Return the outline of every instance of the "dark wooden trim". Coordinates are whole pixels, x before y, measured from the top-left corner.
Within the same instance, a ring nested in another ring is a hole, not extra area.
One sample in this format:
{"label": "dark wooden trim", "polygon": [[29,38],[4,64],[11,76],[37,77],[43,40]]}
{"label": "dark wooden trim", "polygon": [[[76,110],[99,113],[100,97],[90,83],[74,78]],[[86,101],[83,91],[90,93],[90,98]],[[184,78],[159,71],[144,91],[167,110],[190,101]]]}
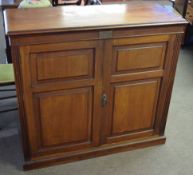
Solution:
{"label": "dark wooden trim", "polygon": [[163,116],[161,122],[160,131],[160,135],[164,135],[165,128],[168,114],[169,106],[171,98],[173,86],[176,70],[177,65],[178,57],[180,50],[182,39],[183,35],[177,34],[179,35],[173,36],[174,42],[172,55],[170,64],[170,68],[168,69],[167,82],[166,98],[164,104],[165,104],[164,109]]}
{"label": "dark wooden trim", "polygon": [[18,104],[19,114],[20,125],[19,129],[21,137],[22,146],[24,154],[24,157],[25,161],[29,161],[30,159],[30,151],[29,142],[28,137],[29,139],[28,133],[26,121],[26,115],[23,98],[23,81],[20,75],[21,75],[21,71],[18,65],[20,65],[20,61],[19,59],[20,55],[18,47],[12,47],[11,49],[11,53],[13,57],[13,63],[15,79],[16,87],[16,91],[18,100]]}
{"label": "dark wooden trim", "polygon": [[34,161],[29,161],[24,164],[23,169],[25,170],[29,170],[46,167],[48,166],[55,165],[77,161],[86,159],[96,157],[107,155],[114,153],[116,153],[126,151],[143,148],[156,145],[165,144],[166,138],[163,136],[154,136],[154,137],[147,139],[134,142],[130,142],[122,143],[114,145],[106,145],[99,147],[94,148],[90,150],[86,151],[71,153],[71,155],[63,156],[52,157]]}

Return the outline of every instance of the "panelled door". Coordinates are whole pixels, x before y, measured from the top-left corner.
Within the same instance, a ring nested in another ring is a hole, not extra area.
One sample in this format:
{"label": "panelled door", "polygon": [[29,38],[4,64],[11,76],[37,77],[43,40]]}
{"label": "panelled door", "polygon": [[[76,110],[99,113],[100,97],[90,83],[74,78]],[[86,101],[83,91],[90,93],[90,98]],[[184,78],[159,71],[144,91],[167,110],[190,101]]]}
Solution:
{"label": "panelled door", "polygon": [[166,57],[166,52],[169,41],[169,35],[161,35],[159,36],[140,37],[106,40],[105,45],[105,58],[106,60],[104,66],[105,73],[104,74],[104,90],[103,92],[106,99],[105,115],[103,117],[103,126],[102,143],[110,143],[143,137],[152,136],[156,130],[156,122],[158,122],[157,108],[160,95],[160,91],[162,87],[162,81],[164,73]]}
{"label": "panelled door", "polygon": [[20,49],[22,78],[25,101],[25,108],[27,116],[27,124],[29,128],[29,140],[31,147],[32,156],[34,159],[38,156],[46,154],[51,154],[61,152],[67,152],[85,149],[99,145],[99,137],[101,113],[101,109],[102,79],[101,75],[102,55],[102,43],[99,41],[81,41],[79,42],[72,42],[53,44],[46,44],[30,46],[25,46]]}
{"label": "panelled door", "polygon": [[21,47],[20,52],[21,57],[20,64],[20,69],[22,77],[25,108],[28,128],[29,141],[31,146],[31,151],[33,160],[40,156],[87,149],[105,144],[151,136],[155,135],[159,127],[161,113],[158,117],[158,108],[160,101],[161,92],[164,87],[163,81],[164,77],[165,67],[167,59],[168,47],[170,39],[170,35],[161,35],[159,36],[153,36],[129,38],[111,39],[91,41],[83,41],[25,46]]}

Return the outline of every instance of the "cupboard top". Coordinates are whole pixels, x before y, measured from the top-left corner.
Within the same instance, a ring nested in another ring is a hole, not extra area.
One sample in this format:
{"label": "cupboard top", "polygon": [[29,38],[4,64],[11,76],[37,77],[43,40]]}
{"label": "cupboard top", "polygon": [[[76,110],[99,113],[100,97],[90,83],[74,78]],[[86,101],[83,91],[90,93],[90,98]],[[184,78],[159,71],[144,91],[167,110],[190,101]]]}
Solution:
{"label": "cupboard top", "polygon": [[170,7],[162,5],[156,2],[150,1],[146,2],[141,1],[137,2],[130,2],[127,4],[99,5],[100,6],[74,6],[49,8],[27,9],[9,9],[4,12],[5,25],[6,29],[6,33],[9,35],[18,35],[23,34],[42,33],[58,32],[69,31],[75,31],[88,30],[99,29],[135,27],[154,26],[166,25],[181,24],[185,24],[186,22],[177,12]]}

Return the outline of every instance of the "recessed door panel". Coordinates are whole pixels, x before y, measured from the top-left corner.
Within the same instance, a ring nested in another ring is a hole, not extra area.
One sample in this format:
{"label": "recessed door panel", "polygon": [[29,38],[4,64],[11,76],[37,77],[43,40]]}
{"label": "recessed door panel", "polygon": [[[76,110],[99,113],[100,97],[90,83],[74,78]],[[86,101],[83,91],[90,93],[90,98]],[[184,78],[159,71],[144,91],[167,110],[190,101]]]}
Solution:
{"label": "recessed door panel", "polygon": [[39,118],[41,123],[42,146],[49,146],[70,144],[77,143],[91,142],[92,118],[92,109],[93,105],[92,88],[84,88],[82,89],[67,90],[63,91],[50,93],[40,94],[37,96],[39,101],[40,114]]}
{"label": "recessed door panel", "polygon": [[114,61],[113,59],[115,66],[115,72],[128,71],[132,71],[140,69],[155,68],[160,68],[164,65],[163,64],[165,49],[165,45],[163,44],[158,44],[150,45],[152,44],[147,44],[145,45],[128,46],[116,47],[114,49]]}
{"label": "recessed door panel", "polygon": [[78,49],[80,50],[70,51],[64,51],[41,53],[35,55],[36,59],[37,79],[39,81],[53,79],[76,77],[87,76],[92,76],[94,68],[94,63],[93,65],[94,59],[94,50],[92,49]]}
{"label": "recessed door panel", "polygon": [[119,85],[114,85],[116,86],[112,87],[112,92],[114,97],[113,102],[114,109],[113,110],[112,132],[113,135],[124,133],[127,132],[133,132],[137,130],[149,129],[153,127],[154,115],[156,104],[156,99],[158,88],[158,82],[156,81],[149,81],[151,82],[146,81],[148,82],[131,83]]}
{"label": "recessed door panel", "polygon": [[111,142],[131,139],[133,138],[144,137],[148,135],[152,135],[154,128],[154,124],[156,117],[156,111],[160,85],[160,80],[142,80],[144,81],[118,83],[112,84],[110,93],[110,97],[111,101],[109,102],[107,118],[108,120],[107,142]]}

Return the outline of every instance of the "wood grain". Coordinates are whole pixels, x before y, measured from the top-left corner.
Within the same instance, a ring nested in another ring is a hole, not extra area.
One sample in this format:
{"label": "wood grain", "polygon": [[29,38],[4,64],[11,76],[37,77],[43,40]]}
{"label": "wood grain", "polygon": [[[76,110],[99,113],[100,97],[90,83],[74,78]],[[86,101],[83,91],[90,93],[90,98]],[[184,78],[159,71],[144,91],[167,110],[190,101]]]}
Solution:
{"label": "wood grain", "polygon": [[127,132],[133,132],[137,130],[152,128],[153,128],[153,124],[155,116],[156,103],[158,91],[159,89],[159,85],[157,81],[147,81],[143,82],[131,83],[126,83],[118,85],[115,84],[112,91],[114,97],[113,102],[113,113],[112,130],[112,134],[119,134]]}
{"label": "wood grain", "polygon": [[[143,6],[138,2],[132,2],[127,5],[89,7],[83,12],[82,7],[26,10],[6,12],[7,16],[8,32],[13,57],[17,91],[19,101],[21,129],[25,162],[24,169],[30,169],[74,161],[122,151],[135,149],[165,143],[164,132],[171,95],[181,40],[185,27],[185,21],[170,9],[152,2],[148,2]],[[58,20],[49,21],[42,18],[47,17],[52,20],[57,14]],[[13,19],[22,19],[17,25]],[[97,12],[95,20],[90,19]],[[121,11],[112,11],[116,7]],[[34,12],[39,13],[39,20]],[[33,11],[35,15],[27,16]],[[91,14],[88,19],[87,13]],[[104,96],[106,96],[105,104],[104,101]],[[33,23],[29,24],[30,19]]]}
{"label": "wood grain", "polygon": [[93,70],[93,68],[94,54],[92,49],[88,50],[70,51],[57,52],[57,53],[53,52],[36,54],[37,74],[37,81],[46,80],[60,78],[65,78],[85,76],[92,76]]}
{"label": "wood grain", "polygon": [[146,46],[141,45],[140,47],[140,45],[132,47],[132,46],[128,48],[129,47],[120,47],[116,48],[115,53],[115,60],[114,60],[116,63],[115,71],[117,72],[124,71],[129,71],[138,69],[153,68],[158,68],[163,66],[164,54],[165,53],[163,44],[156,45],[154,44],[153,46],[149,45],[144,45]]}
{"label": "wood grain", "polygon": [[120,4],[96,6],[85,6],[63,7],[50,8],[40,9],[19,9],[6,10],[4,14],[6,33],[10,35],[41,33],[59,32],[66,31],[76,31],[92,29],[106,29],[134,27],[145,26],[155,26],[166,25],[181,24],[185,24],[186,22],[182,17],[171,8],[165,7],[164,6],[152,1],[147,2],[143,2],[131,2],[127,5],[128,4]]}
{"label": "wood grain", "polygon": [[42,146],[50,146],[80,143],[82,142],[91,141],[91,137],[92,125],[91,125],[93,114],[92,115],[93,102],[92,104],[93,99],[92,94],[93,94],[92,89],[88,88],[78,89],[46,93],[38,94],[36,95],[38,99],[40,112],[38,112],[40,119],[41,126],[40,130],[42,135],[41,142],[42,140]]}

